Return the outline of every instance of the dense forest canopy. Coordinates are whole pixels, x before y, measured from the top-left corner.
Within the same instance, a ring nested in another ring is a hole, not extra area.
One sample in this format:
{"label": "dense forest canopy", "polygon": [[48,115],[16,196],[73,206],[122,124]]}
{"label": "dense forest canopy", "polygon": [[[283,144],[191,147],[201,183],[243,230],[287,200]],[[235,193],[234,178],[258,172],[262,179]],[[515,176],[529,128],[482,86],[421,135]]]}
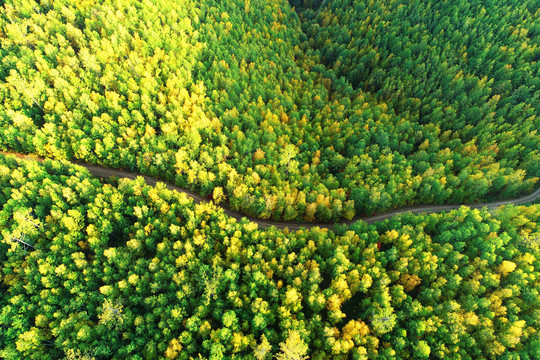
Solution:
{"label": "dense forest canopy", "polygon": [[[263,219],[334,222],[410,205],[464,203],[516,197],[537,188],[540,176],[540,5],[538,0],[471,1],[395,0],[242,0],[216,1],[114,0],[55,1],[7,0],[0,7],[0,151],[33,154],[52,159],[37,162],[0,154],[0,358],[10,359],[280,359],[494,359],[531,360],[540,358],[540,204],[459,210],[429,215],[402,214],[370,225],[362,221],[329,229],[259,229],[257,223],[228,217],[217,204]],[[162,183],[150,187],[143,179],[96,179],[85,169],[62,159],[125,169],[152,176],[192,190],[209,199],[196,205],[186,194],[171,191]]]}
{"label": "dense forest canopy", "polygon": [[[335,0],[320,8],[318,12],[304,11],[307,21],[302,25],[310,43],[324,64],[349,80],[352,86],[371,92],[399,113],[408,112],[416,116],[421,123],[437,124],[441,130],[454,132],[464,143],[474,139],[481,148],[497,144],[499,158],[507,163],[518,162],[533,175],[539,175],[538,157],[529,157],[530,152],[538,149],[538,105],[540,98],[539,59],[540,29],[538,1],[451,1],[369,1]],[[514,156],[508,153],[516,146],[526,147],[526,151],[515,151]]]}
{"label": "dense forest canopy", "polygon": [[166,179],[228,203],[234,209],[263,218],[333,221],[417,203],[473,202],[498,197],[508,198],[532,189],[540,177],[538,99],[539,95],[539,10],[534,1],[473,2],[332,1],[304,4],[299,16],[287,1],[170,2],[166,1],[64,2],[7,1],[0,12],[1,60],[0,148],[127,168]]}
{"label": "dense forest canopy", "polygon": [[540,262],[538,225],[540,206],[507,206],[490,211],[464,208],[443,214],[398,216],[371,226],[363,222],[331,231],[315,229],[293,233],[258,229],[256,224],[227,218],[221,209],[209,203],[194,204],[186,195],[169,191],[162,186],[148,187],[142,179],[102,183],[82,168],[51,160],[41,163],[0,156],[0,215],[2,272],[0,278],[0,357],[11,359],[120,359],[124,358],[213,359],[293,359],[286,354],[313,359],[385,359],[389,358],[536,359],[540,354],[539,280]]}

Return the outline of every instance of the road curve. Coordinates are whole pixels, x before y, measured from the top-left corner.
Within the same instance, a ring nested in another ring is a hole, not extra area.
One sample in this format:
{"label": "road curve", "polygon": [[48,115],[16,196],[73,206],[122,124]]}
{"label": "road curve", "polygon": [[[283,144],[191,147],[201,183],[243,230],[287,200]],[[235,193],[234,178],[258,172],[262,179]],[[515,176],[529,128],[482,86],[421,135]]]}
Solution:
{"label": "road curve", "polygon": [[[279,229],[299,230],[303,228],[307,229],[315,227],[330,229],[335,225],[340,224],[350,225],[360,220],[370,223],[381,221],[392,217],[398,214],[409,213],[431,213],[456,209],[465,206],[472,208],[481,208],[485,207],[492,208],[504,205],[511,204],[517,205],[535,201],[540,198],[540,187],[531,194],[519,198],[486,203],[470,204],[434,205],[420,205],[407,207],[373,216],[363,217],[355,217],[354,219],[337,223],[305,223],[289,221],[278,221],[264,220],[241,214],[231,209],[226,205],[216,205],[222,208],[227,215],[238,220],[245,218],[258,224],[260,228],[267,228],[273,226]],[[93,176],[104,178],[115,177],[122,178],[135,179],[138,177],[143,177],[146,183],[153,186],[159,182],[164,183],[168,189],[184,193],[193,198],[195,203],[203,202],[208,200],[189,190],[151,177],[123,170],[108,168],[102,166],[94,165],[78,161],[73,162],[65,161],[86,168]],[[14,155],[21,159],[43,161],[43,158],[14,153],[0,151],[0,153],[7,155]]]}

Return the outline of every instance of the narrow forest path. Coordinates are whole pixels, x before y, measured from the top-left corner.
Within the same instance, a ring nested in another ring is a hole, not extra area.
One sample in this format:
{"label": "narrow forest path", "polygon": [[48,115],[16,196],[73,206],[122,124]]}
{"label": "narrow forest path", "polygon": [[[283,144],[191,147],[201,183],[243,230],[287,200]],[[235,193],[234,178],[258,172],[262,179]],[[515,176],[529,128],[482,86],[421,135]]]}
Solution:
{"label": "narrow forest path", "polygon": [[[492,208],[504,205],[511,204],[517,205],[535,201],[540,198],[540,187],[531,194],[519,198],[485,203],[469,204],[429,205],[418,205],[407,207],[373,216],[363,217],[356,217],[351,220],[334,223],[306,223],[296,222],[264,220],[241,214],[231,209],[226,205],[216,205],[223,208],[225,213],[229,216],[239,220],[245,217],[249,220],[258,224],[260,228],[267,228],[273,226],[279,229],[287,228],[291,230],[307,229],[315,227],[331,229],[334,225],[341,224],[350,225],[360,220],[370,223],[381,221],[392,217],[398,214],[409,213],[431,213],[456,209],[465,206],[472,208],[481,208],[485,207]],[[186,194],[190,197],[197,203],[203,202],[208,200],[189,190],[152,177],[128,171],[108,168],[77,161],[70,163],[84,167],[94,176],[104,178],[114,177],[122,178],[135,179],[140,176],[144,178],[146,183],[153,186],[160,182],[164,183],[168,189],[177,191]],[[21,154],[0,151],[0,153],[7,155],[12,155],[25,160],[43,161],[44,159],[39,157]]]}

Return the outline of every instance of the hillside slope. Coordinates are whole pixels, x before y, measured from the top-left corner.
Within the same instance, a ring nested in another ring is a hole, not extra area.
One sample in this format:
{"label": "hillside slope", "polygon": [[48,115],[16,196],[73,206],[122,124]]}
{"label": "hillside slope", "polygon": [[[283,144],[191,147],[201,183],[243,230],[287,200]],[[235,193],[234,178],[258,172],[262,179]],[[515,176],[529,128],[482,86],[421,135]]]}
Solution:
{"label": "hillside slope", "polygon": [[[111,167],[126,168],[159,177],[228,203],[233,209],[261,218],[332,221],[418,203],[474,202],[498,197],[509,198],[531,190],[538,179],[538,118],[531,102],[536,100],[536,47],[525,44],[521,61],[531,61],[530,69],[511,73],[528,81],[520,95],[499,99],[485,79],[452,84],[462,92],[481,87],[475,101],[487,120],[461,129],[456,119],[470,116],[458,106],[444,107],[443,121],[421,113],[434,94],[427,90],[412,97],[382,96],[369,79],[364,87],[350,77],[358,69],[331,65],[334,37],[345,30],[337,26],[312,26],[302,23],[287,1],[175,2],[122,1],[115,3],[82,2],[74,5],[23,0],[5,3],[0,15],[2,33],[0,93],[4,101],[0,105],[0,148],[58,158],[79,159]],[[395,79],[405,89],[415,89],[416,80],[405,74]],[[360,12],[344,3],[348,11],[347,24],[356,24]],[[376,60],[366,74],[382,71],[392,63]],[[432,55],[418,47],[415,71],[423,71],[419,62]],[[377,29],[369,22],[353,30],[363,42],[371,38],[363,33],[363,27]],[[336,18],[325,9],[334,9],[339,2],[332,2],[332,7],[323,7],[317,19]],[[524,23],[523,37],[535,34],[535,21]],[[350,67],[364,52],[351,46]],[[382,50],[376,57],[392,56]]]}

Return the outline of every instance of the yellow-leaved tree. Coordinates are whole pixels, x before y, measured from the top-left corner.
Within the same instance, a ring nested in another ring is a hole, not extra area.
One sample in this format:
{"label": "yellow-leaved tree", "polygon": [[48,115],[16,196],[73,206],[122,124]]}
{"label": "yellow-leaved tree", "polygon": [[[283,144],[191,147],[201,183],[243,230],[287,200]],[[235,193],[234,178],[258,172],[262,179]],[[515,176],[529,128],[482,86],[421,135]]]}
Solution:
{"label": "yellow-leaved tree", "polygon": [[278,360],[303,360],[309,358],[306,354],[308,350],[308,346],[302,339],[299,332],[295,330],[289,330],[289,335],[285,342],[280,343],[281,352],[274,357]]}

